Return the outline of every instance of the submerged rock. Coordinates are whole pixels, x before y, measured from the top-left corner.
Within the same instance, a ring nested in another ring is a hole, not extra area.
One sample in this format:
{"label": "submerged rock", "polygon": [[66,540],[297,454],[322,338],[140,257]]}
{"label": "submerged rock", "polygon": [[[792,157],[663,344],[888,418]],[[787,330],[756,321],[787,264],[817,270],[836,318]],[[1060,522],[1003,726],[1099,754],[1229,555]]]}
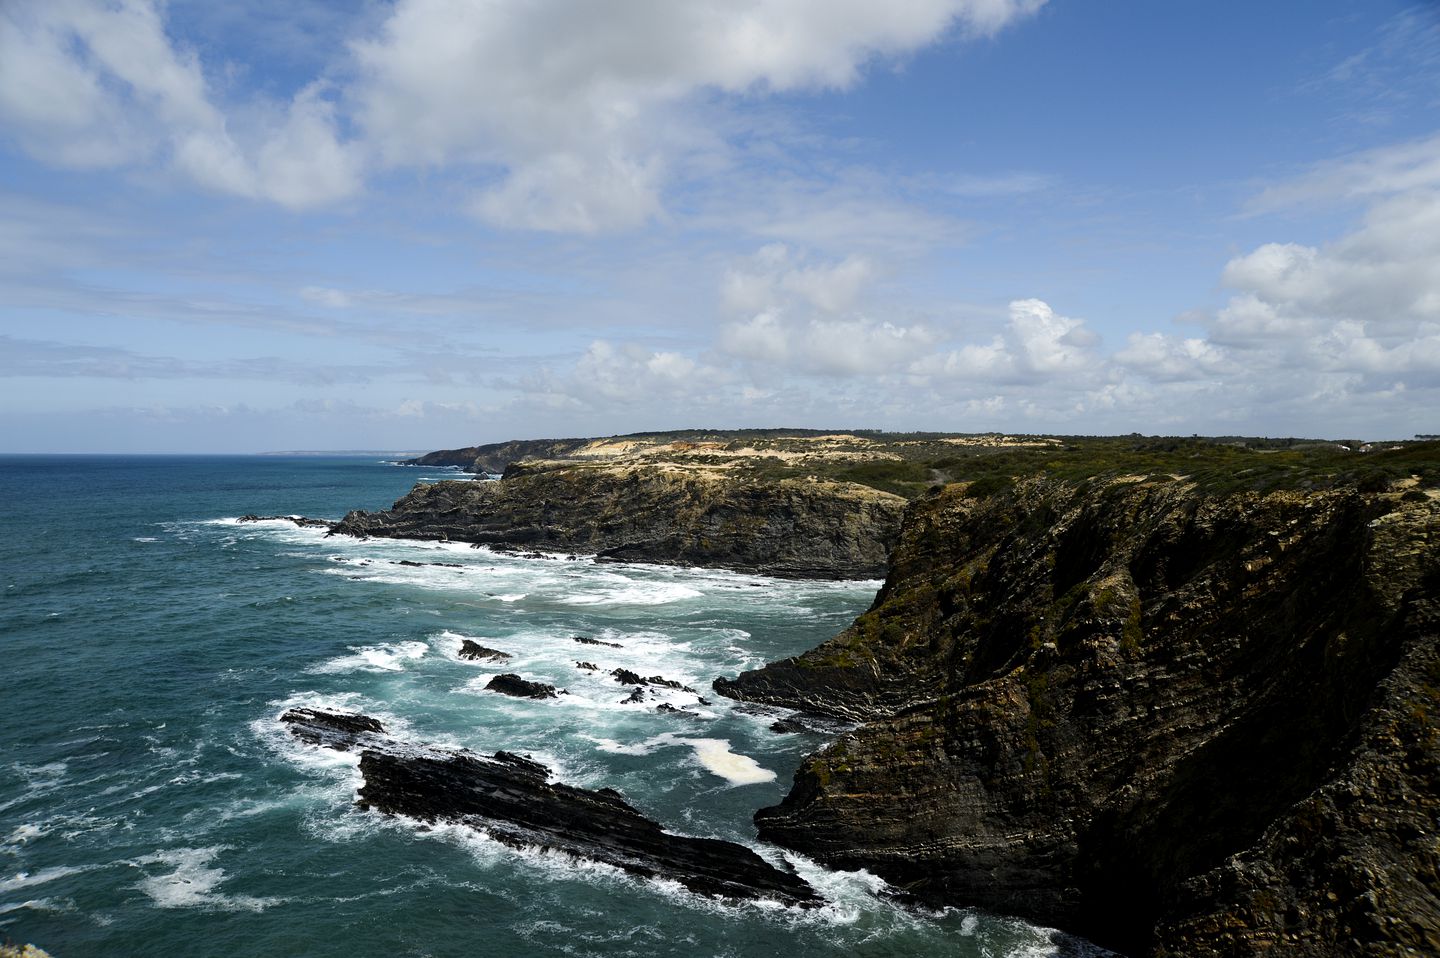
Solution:
{"label": "submerged rock", "polygon": [[504,673],[496,676],[485,686],[486,690],[497,692],[511,696],[535,699],[544,699],[553,698],[560,694],[553,685],[526,680],[514,673]]}
{"label": "submerged rock", "polygon": [[[289,730],[305,742],[359,750],[363,781],[357,804],[362,808],[430,823],[449,822],[473,828],[504,844],[521,849],[539,848],[608,864],[637,876],[673,881],[698,894],[739,900],[770,899],[790,906],[813,907],[824,901],[794,870],[770,864],[750,849],[729,841],[672,834],[628,804],[614,789],[589,790],[551,781],[551,770],[530,758],[502,751],[489,758],[467,751],[452,751],[401,743],[380,737],[381,723],[365,716],[298,708],[286,713]],[[349,744],[312,734],[314,729],[352,735]]]}
{"label": "submerged rock", "polygon": [[471,660],[503,660],[512,658],[511,654],[486,647],[470,639],[463,639],[461,648],[456,654],[461,658]]}

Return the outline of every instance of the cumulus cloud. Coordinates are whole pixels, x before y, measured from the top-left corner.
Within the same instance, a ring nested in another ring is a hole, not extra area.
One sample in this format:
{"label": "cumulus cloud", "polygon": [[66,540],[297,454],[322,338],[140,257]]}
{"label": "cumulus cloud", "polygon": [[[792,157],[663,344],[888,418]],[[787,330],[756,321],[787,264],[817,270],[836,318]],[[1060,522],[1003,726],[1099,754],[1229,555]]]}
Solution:
{"label": "cumulus cloud", "polygon": [[606,340],[594,340],[569,370],[559,373],[546,367],[518,382],[520,390],[551,405],[590,408],[620,408],[679,401],[706,406],[719,401],[718,390],[732,380],[732,372],[673,351],[657,350],[635,343],[616,344]]}
{"label": "cumulus cloud", "polygon": [[1154,381],[1175,382],[1212,378],[1225,372],[1225,350],[1203,338],[1181,338],[1159,333],[1135,333],[1129,335],[1126,347],[1115,354],[1114,361],[1123,367]]}
{"label": "cumulus cloud", "polygon": [[1059,315],[1044,301],[1032,298],[1012,301],[1008,308],[1008,317],[1003,332],[984,343],[968,343],[927,357],[915,363],[911,372],[924,376],[937,376],[953,380],[1000,380],[1050,382],[1092,372],[1099,366],[1100,359],[1096,350],[1100,338],[1080,320]]}
{"label": "cumulus cloud", "polygon": [[232,124],[212,100],[197,55],[177,47],[166,34],[159,7],[145,0],[102,3],[95,0],[56,0],[42,4],[9,4],[0,9],[0,116],[23,148],[41,158],[76,168],[107,168],[161,161],[202,186],[300,208],[328,202],[358,190],[360,171],[355,155],[337,139],[333,105],[324,100],[318,83],[303,88],[287,106],[254,111],[258,119],[243,141],[232,134]]}
{"label": "cumulus cloud", "polygon": [[763,247],[742,264],[728,271],[722,285],[722,305],[742,317],[722,326],[716,343],[723,353],[744,360],[792,367],[802,372],[846,376],[895,372],[930,350],[938,340],[934,332],[922,324],[901,325],[867,315],[859,306],[866,288],[874,279],[875,269],[868,259],[854,255],[835,262],[816,262],[783,244],[773,244]]}
{"label": "cumulus cloud", "polygon": [[900,56],[934,42],[949,31],[984,37],[1037,10],[1046,0],[900,0],[881,6],[859,0],[632,0],[615,4],[552,0],[475,3],[464,0],[399,0],[373,31],[338,44],[324,78],[306,83],[285,102],[220,103],[198,55],[168,36],[159,0],[54,0],[0,7],[0,116],[22,148],[45,160],[84,169],[164,165],[204,187],[301,209],[354,196],[378,168],[458,169],[476,184],[469,210],[498,226],[583,233],[635,226],[663,213],[662,190],[676,169],[717,148],[716,135],[693,115],[698,102],[707,98],[851,86],[877,58]]}
{"label": "cumulus cloud", "polygon": [[1369,198],[1369,205],[1358,228],[1330,243],[1316,246],[1290,242],[1266,244],[1227,263],[1221,281],[1235,293],[1208,323],[1209,341],[1224,349],[1252,376],[1299,385],[1323,384],[1322,398],[1394,391],[1397,386],[1440,386],[1440,169],[1440,137],[1374,151],[1327,166],[1290,187],[1278,188],[1271,194]]}

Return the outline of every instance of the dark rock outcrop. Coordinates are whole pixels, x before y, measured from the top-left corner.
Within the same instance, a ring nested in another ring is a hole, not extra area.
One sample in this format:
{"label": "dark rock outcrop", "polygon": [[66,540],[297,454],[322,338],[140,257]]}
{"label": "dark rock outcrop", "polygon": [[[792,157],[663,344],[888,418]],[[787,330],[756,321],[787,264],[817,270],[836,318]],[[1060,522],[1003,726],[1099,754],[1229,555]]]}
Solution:
{"label": "dark rock outcrop", "polygon": [[511,549],[591,552],[602,560],[712,566],[798,578],[873,578],[884,574],[888,552],[897,535],[905,499],[855,483],[795,479],[773,480],[730,474],[720,468],[682,467],[671,463],[598,465],[594,464],[537,462],[511,467],[500,482],[443,482],[419,485],[385,513],[350,512],[334,529],[339,534],[462,541]]}
{"label": "dark rock outcrop", "polygon": [[344,751],[352,749],[361,741],[385,734],[385,729],[377,719],[361,714],[336,712],[300,707],[288,710],[280,716],[280,721],[288,726],[291,734],[308,744]]}
{"label": "dark rock outcrop", "polygon": [[622,668],[615,668],[610,674],[619,683],[629,685],[644,685],[661,687],[688,692],[694,694],[695,690],[675,680],[671,680],[660,676],[641,677],[638,673]]}
{"label": "dark rock outcrop", "polygon": [[[548,768],[532,759],[502,750],[489,759],[474,753],[403,744],[380,737],[380,723],[368,717],[295,708],[282,717],[294,735],[306,742],[361,750],[360,769],[365,781],[359,792],[359,807],[430,823],[451,822],[466,825],[512,847],[546,849],[615,866],[637,876],[672,880],[699,894],[740,900],[771,899],[790,906],[812,907],[823,901],[804,880],[789,869],[774,866],[750,849],[729,841],[671,834],[632,807],[613,789],[588,790],[554,782]],[[348,746],[336,736],[351,735]]]}
{"label": "dark rock outcrop", "polygon": [[505,673],[493,677],[485,687],[487,691],[492,691],[515,697],[538,699],[547,699],[556,697],[558,693],[554,685],[526,680],[514,673]]}
{"label": "dark rock outcrop", "polygon": [[235,520],[240,523],[251,523],[265,521],[287,521],[303,528],[324,528],[329,530],[336,524],[331,521],[300,516],[282,515],[261,516],[254,514],[247,514]]}
{"label": "dark rock outcrop", "polygon": [[432,452],[416,458],[402,461],[404,465],[456,467],[471,473],[502,475],[511,464],[526,459],[548,459],[563,458],[591,441],[586,439],[518,440]]}
{"label": "dark rock outcrop", "polygon": [[607,642],[583,636],[574,636],[573,641],[580,644],[616,648],[622,648],[622,644]]}
{"label": "dark rock outcrop", "polygon": [[511,658],[511,654],[486,647],[470,639],[463,639],[461,648],[456,654],[461,658],[471,660],[503,660]]}
{"label": "dark rock outcrop", "polygon": [[1065,484],[1036,478],[981,498],[955,486],[912,506],[884,588],[870,611],[835,639],[803,655],[715,685],[724,694],[867,723],[806,760],[783,804],[756,814],[762,836],[836,866],[868,868],[928,903],[982,906],[1077,932],[1134,956],[1440,954],[1440,498],[1354,491],[1203,494],[1167,476]]}

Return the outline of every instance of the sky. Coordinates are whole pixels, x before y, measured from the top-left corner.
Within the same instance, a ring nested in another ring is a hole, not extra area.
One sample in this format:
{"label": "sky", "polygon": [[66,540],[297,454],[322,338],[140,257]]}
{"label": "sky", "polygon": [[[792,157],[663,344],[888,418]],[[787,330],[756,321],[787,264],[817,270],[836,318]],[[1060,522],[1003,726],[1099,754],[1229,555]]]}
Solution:
{"label": "sky", "polygon": [[1440,3],[1404,0],[678,0],[248,0],[0,0],[0,452],[248,452],[300,449],[434,449],[516,438],[599,435],[665,428],[796,427],[1070,434],[1252,435],[1379,439],[1440,432]]}

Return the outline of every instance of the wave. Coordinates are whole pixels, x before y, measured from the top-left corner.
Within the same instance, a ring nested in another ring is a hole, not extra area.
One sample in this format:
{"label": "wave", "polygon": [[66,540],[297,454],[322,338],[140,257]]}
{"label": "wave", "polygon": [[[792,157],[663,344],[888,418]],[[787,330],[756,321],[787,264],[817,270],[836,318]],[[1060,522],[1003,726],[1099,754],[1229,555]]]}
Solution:
{"label": "wave", "polygon": [[83,872],[89,870],[88,868],[60,866],[42,869],[34,874],[21,871],[9,879],[0,879],[0,893],[13,891],[24,888],[47,883],[66,876]]}
{"label": "wave", "polygon": [[372,672],[403,672],[408,664],[420,660],[431,649],[427,643],[420,641],[410,641],[393,644],[385,643],[372,646],[355,646],[349,647],[354,654],[335,658],[311,667],[307,670],[314,673],[331,674],[351,672],[358,670]]}

